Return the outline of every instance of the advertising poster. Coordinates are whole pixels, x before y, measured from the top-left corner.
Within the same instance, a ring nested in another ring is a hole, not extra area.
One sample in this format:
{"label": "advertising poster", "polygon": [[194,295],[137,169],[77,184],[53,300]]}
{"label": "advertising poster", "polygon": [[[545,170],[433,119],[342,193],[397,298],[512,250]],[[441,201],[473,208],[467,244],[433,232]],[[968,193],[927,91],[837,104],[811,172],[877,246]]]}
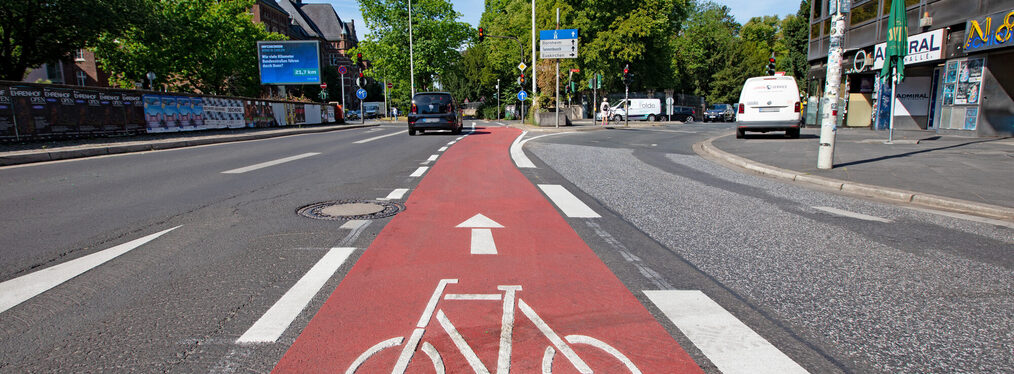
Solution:
{"label": "advertising poster", "polygon": [[896,104],[895,116],[925,116],[928,114],[930,97],[929,93],[932,81],[931,77],[908,77],[902,83],[897,85]]}
{"label": "advertising poster", "polygon": [[286,123],[289,125],[295,125],[296,123],[295,112],[295,105],[291,103],[285,103]]}
{"label": "advertising poster", "polygon": [[78,119],[76,116],[76,105],[72,90],[57,88],[47,88],[44,89],[44,94],[47,104],[47,109],[49,112],[50,130],[55,134],[62,134],[78,132]]}
{"label": "advertising poster", "polygon": [[944,83],[956,83],[957,79],[957,61],[952,61],[947,63],[946,73]]}
{"label": "advertising poster", "polygon": [[286,126],[290,124],[286,120],[286,115],[285,104],[281,103],[274,103],[274,102],[270,104],[272,109],[273,115],[275,122],[278,126]]}
{"label": "advertising poster", "polygon": [[885,130],[889,127],[891,104],[891,86],[882,80],[879,86],[880,88],[877,100],[876,115],[876,121],[875,125],[877,130]]}
{"label": "advertising poster", "polygon": [[226,105],[225,105],[227,113],[226,120],[226,125],[230,128],[241,128],[245,127],[244,118],[243,119],[244,112],[243,101],[234,99],[225,99]]}
{"label": "advertising poster", "polygon": [[315,41],[258,41],[257,48],[261,85],[284,85],[319,84],[321,80],[321,74],[319,52],[319,43]]}
{"label": "advertising poster", "polygon": [[977,106],[972,108],[965,108],[965,119],[964,130],[975,130],[976,128],[978,110]]}
{"label": "advertising poster", "polygon": [[156,95],[144,95],[143,98],[145,118],[145,121],[147,125],[147,132],[152,133],[165,131],[165,115],[162,109],[161,97]]}
{"label": "advertising poster", "polygon": [[326,108],[326,122],[328,123],[332,123],[336,122],[335,111],[335,107],[331,106],[332,105],[327,105]]}
{"label": "advertising poster", "polygon": [[203,103],[204,123],[206,128],[213,129],[219,129],[227,127],[225,119],[227,111],[224,105],[224,100],[220,98],[211,97],[203,99]]}
{"label": "advertising poster", "polygon": [[9,92],[9,87],[0,86],[0,138],[15,138],[17,135],[13,116],[14,116],[12,104],[13,102]]}
{"label": "advertising poster", "polygon": [[953,105],[963,105],[967,104],[967,98],[968,86],[967,82],[963,83],[958,83],[955,94]]}
{"label": "advertising poster", "polygon": [[191,116],[191,103],[189,97],[175,97],[177,105],[176,106],[179,119],[180,131],[189,131],[196,130]]}
{"label": "advertising poster", "polygon": [[273,110],[270,103],[261,101],[246,101],[246,104],[244,108],[244,117],[247,127],[271,127],[275,122],[273,114]]}
{"label": "advertising poster", "polygon": [[190,109],[191,111],[191,120],[195,129],[202,130],[207,128],[204,121],[203,98],[197,97],[189,97],[191,105]]}
{"label": "advertising poster", "polygon": [[77,111],[77,115],[79,119],[78,124],[78,133],[90,133],[97,132],[101,129],[103,112],[99,97],[99,93],[95,91],[79,90],[74,90],[73,95]]}
{"label": "advertising poster", "polygon": [[162,96],[162,109],[165,119],[164,123],[165,131],[170,132],[176,132],[180,131],[180,119],[176,97],[170,96]]}
{"label": "advertising poster", "polygon": [[295,105],[295,124],[306,124],[306,116],[305,105],[301,103]]}
{"label": "advertising poster", "polygon": [[145,128],[146,124],[144,107],[144,103],[140,94],[133,92],[121,92],[120,95],[123,103],[125,115],[125,122],[124,129],[131,132],[138,131]]}
{"label": "advertising poster", "polygon": [[21,136],[31,135],[44,136],[50,134],[49,127],[48,111],[46,109],[46,102],[41,88],[25,86],[13,86],[9,88],[15,111],[15,118],[18,125],[19,132]]}
{"label": "advertising poster", "polygon": [[319,124],[323,122],[326,118],[325,113],[321,111],[321,106],[313,104],[304,105],[305,110],[306,124]]}
{"label": "advertising poster", "polygon": [[945,84],[943,92],[943,105],[953,105],[954,103],[955,88],[955,84]]}
{"label": "advertising poster", "polygon": [[123,103],[121,96],[116,93],[99,92],[99,99],[103,114],[101,117],[101,129],[105,132],[121,132],[125,131],[125,115]]}

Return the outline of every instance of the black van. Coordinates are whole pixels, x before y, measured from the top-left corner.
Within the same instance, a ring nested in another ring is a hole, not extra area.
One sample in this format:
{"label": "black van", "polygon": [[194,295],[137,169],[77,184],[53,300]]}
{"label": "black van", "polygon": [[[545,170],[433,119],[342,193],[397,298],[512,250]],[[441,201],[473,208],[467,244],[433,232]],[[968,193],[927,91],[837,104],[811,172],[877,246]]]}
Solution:
{"label": "black van", "polygon": [[415,136],[417,131],[421,133],[427,130],[449,130],[455,135],[460,134],[462,130],[461,110],[450,93],[444,92],[428,92],[426,93],[417,93],[413,98],[410,111],[407,117],[409,136]]}

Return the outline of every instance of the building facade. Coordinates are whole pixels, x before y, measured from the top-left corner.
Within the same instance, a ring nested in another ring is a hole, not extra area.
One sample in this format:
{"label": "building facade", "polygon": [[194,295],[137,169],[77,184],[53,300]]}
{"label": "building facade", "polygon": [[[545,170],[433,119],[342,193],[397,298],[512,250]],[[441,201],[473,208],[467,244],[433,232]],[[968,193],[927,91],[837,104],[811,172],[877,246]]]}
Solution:
{"label": "building facade", "polygon": [[[1014,61],[1014,0],[905,0],[908,23],[908,55],[905,60],[905,80],[896,87],[895,114],[895,129],[917,129],[974,136],[1014,135],[1014,69],[1010,68]],[[842,96],[846,110],[839,117],[841,126],[886,129],[889,120],[891,92],[889,82],[880,78],[891,0],[854,0],[846,17],[846,30],[844,45]],[[827,1],[814,1],[811,5],[808,84],[811,105],[823,94],[831,20]],[[816,124],[818,105],[813,105],[807,117],[808,124]]]}
{"label": "building facade", "polygon": [[44,64],[31,70],[22,81],[29,82],[46,82],[69,85],[99,87],[108,87],[109,74],[102,70],[96,62],[94,53],[86,49],[79,49],[62,60]]}
{"label": "building facade", "polygon": [[[316,40],[320,42],[321,66],[336,69],[343,65],[348,73],[340,75],[337,82],[328,82],[330,86],[338,89],[331,92],[344,92],[345,98],[336,97],[337,101],[343,103],[359,102],[355,95],[355,79],[358,75],[359,71],[353,60],[348,56],[349,50],[358,46],[358,39],[354,24],[351,20],[347,22],[343,21],[330,4],[306,4],[299,0],[260,0],[275,3],[288,14],[291,21],[290,26],[290,39],[305,40]],[[345,87],[335,86],[336,83]]]}

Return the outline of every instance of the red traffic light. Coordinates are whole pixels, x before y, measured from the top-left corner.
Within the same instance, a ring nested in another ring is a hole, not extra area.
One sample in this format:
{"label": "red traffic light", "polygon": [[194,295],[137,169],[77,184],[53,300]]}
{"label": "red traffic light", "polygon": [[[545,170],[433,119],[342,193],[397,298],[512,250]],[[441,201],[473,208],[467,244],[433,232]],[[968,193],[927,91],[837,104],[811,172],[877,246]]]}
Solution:
{"label": "red traffic light", "polygon": [[771,63],[775,63],[776,59],[775,61],[775,58],[771,57],[773,58],[769,58],[769,62]]}
{"label": "red traffic light", "polygon": [[362,53],[357,53],[356,56],[357,60],[361,60],[362,58]]}
{"label": "red traffic light", "polygon": [[478,32],[480,37],[484,36],[484,28],[480,27],[479,29],[478,27]]}

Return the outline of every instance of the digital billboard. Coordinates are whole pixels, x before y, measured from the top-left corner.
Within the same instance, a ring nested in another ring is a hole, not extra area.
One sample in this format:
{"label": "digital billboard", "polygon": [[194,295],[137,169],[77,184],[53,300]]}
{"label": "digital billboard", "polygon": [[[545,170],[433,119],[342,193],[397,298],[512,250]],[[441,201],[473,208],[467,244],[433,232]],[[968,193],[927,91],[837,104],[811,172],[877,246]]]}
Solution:
{"label": "digital billboard", "polygon": [[321,74],[319,52],[319,45],[317,41],[257,41],[259,68],[262,85],[292,85],[319,84],[321,80]]}

